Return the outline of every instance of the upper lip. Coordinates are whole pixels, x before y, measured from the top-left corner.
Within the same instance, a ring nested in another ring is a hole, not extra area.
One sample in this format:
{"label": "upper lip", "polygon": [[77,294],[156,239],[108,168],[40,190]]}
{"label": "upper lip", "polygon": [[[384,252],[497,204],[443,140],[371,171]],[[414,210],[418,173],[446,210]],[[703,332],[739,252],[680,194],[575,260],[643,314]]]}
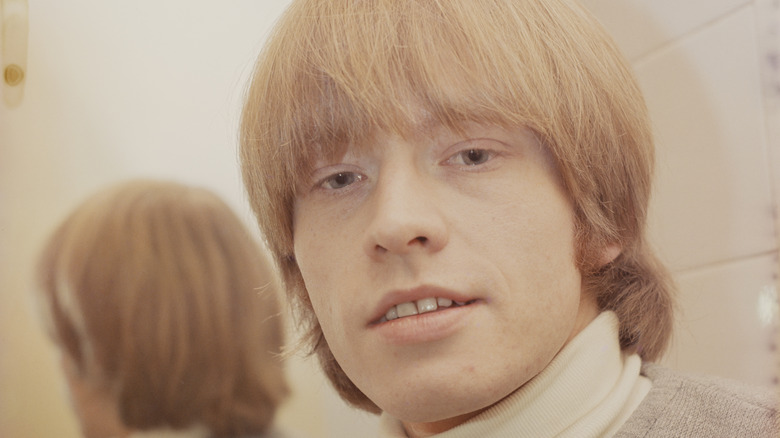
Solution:
{"label": "upper lip", "polygon": [[394,306],[402,303],[419,300],[425,298],[447,298],[453,301],[464,302],[473,300],[477,297],[470,296],[463,293],[437,286],[428,285],[424,285],[408,289],[398,289],[392,290],[384,294],[372,313],[369,321],[369,325],[375,324]]}

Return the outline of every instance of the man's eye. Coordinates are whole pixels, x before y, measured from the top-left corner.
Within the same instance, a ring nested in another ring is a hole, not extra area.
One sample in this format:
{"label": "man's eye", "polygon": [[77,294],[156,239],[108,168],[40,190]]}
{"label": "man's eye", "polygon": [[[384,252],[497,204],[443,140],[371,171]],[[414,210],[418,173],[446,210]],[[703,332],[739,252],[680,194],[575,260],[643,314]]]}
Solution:
{"label": "man's eye", "polygon": [[340,189],[350,185],[358,181],[362,180],[362,176],[356,173],[352,172],[340,172],[327,177],[323,180],[320,185],[322,188],[329,189]]}
{"label": "man's eye", "polygon": [[456,164],[471,166],[479,165],[484,163],[493,157],[490,151],[482,149],[469,149],[458,152],[452,159]]}

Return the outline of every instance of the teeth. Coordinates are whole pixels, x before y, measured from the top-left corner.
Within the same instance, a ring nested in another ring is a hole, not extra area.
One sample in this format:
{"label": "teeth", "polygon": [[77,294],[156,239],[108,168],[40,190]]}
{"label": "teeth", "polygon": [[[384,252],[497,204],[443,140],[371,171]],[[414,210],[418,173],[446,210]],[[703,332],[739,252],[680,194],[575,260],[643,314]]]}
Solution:
{"label": "teeth", "polygon": [[396,306],[392,306],[388,311],[385,316],[386,320],[390,320],[397,319],[398,317],[397,310]]}
{"label": "teeth", "polygon": [[418,300],[399,304],[390,308],[384,316],[379,322],[391,321],[403,317],[427,313],[435,311],[440,308],[448,308],[454,306],[462,306],[471,302],[462,302],[456,301],[446,298],[435,298],[431,297]]}
{"label": "teeth", "polygon": [[417,301],[416,304],[417,309],[420,314],[435,311],[438,307],[436,298],[425,298]]}
{"label": "teeth", "polygon": [[408,302],[397,305],[397,313],[399,318],[409,316],[416,315],[418,314],[417,305],[413,302]]}

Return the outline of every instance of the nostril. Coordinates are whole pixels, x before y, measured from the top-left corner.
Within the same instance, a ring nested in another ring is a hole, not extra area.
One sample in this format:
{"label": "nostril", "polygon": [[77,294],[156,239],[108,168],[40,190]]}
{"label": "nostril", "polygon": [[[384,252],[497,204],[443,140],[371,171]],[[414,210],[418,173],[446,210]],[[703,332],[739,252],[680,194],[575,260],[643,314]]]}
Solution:
{"label": "nostril", "polygon": [[427,243],[428,239],[428,238],[423,236],[419,236],[414,239],[413,240],[417,241],[422,244],[423,244]]}

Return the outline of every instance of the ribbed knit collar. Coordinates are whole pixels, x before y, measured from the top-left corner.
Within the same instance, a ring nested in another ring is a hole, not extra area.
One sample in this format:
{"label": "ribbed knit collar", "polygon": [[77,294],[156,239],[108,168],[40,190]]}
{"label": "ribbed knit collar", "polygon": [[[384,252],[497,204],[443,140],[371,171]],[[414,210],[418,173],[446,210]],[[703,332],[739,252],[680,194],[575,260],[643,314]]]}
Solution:
{"label": "ribbed knit collar", "polygon": [[[498,437],[527,437],[531,438],[560,437],[582,438],[611,436],[629,417],[650,389],[650,381],[640,375],[641,359],[636,355],[625,355],[621,353],[618,337],[618,320],[613,312],[607,311],[602,313],[565,346],[543,371],[516,391],[490,408],[457,427],[436,436],[437,438]],[[401,422],[383,413],[380,420],[380,437],[393,438],[406,436]]]}

